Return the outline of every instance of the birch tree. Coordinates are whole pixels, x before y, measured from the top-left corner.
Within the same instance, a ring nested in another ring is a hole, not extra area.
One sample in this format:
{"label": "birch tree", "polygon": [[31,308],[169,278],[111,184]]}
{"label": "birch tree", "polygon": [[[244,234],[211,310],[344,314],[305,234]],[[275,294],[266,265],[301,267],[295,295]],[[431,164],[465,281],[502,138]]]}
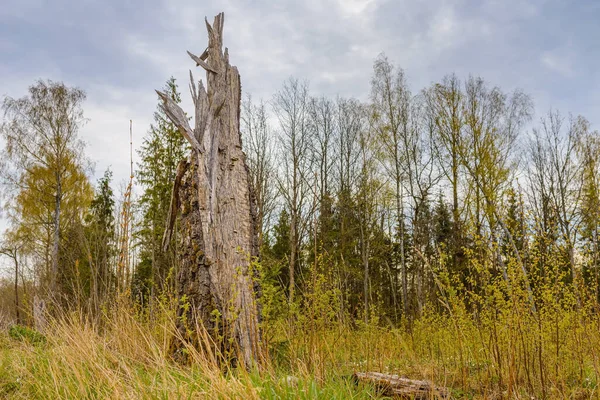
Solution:
{"label": "birch tree", "polygon": [[[84,121],[82,106],[86,94],[80,89],[71,88],[60,82],[40,81],[29,87],[27,96],[19,98],[5,97],[2,106],[6,120],[3,124],[1,131],[6,143],[6,156],[3,167],[3,174],[10,188],[15,191],[22,207],[16,212],[29,219],[39,216],[40,227],[47,228],[47,251],[45,276],[51,294],[55,296],[59,294],[58,280],[60,271],[61,234],[63,229],[65,206],[67,202],[75,207],[82,206],[81,196],[89,196],[91,190],[86,174],[86,161],[83,151],[84,144],[77,135]],[[46,206],[47,212],[43,211],[39,206]],[[75,209],[71,208],[76,213],[82,212]]]}
{"label": "birch tree", "polygon": [[402,299],[404,315],[408,316],[408,268],[405,256],[405,223],[404,182],[406,178],[404,173],[405,153],[403,139],[408,133],[410,122],[410,96],[403,70],[396,71],[385,55],[381,55],[374,63],[374,74],[371,81],[371,95],[374,117],[378,133],[378,139],[381,144],[384,161],[387,173],[391,177],[395,193],[396,207],[397,229],[400,246],[400,267],[402,275]]}
{"label": "birch tree", "polygon": [[250,177],[256,200],[257,221],[259,230],[259,247],[264,244],[264,236],[271,224],[271,217],[275,207],[276,193],[277,188],[273,178],[275,173],[274,162],[275,146],[274,133],[268,121],[266,106],[262,101],[258,104],[252,103],[252,99],[249,95],[242,104],[241,128],[246,150]]}
{"label": "birch tree", "polygon": [[300,261],[300,248],[306,232],[309,218],[307,210],[309,208],[310,196],[309,182],[311,181],[310,150],[311,139],[308,127],[308,83],[290,78],[276,94],[273,99],[273,108],[278,121],[280,168],[278,180],[279,190],[290,216],[289,286],[288,291],[289,302],[293,302],[296,288],[296,274]]}

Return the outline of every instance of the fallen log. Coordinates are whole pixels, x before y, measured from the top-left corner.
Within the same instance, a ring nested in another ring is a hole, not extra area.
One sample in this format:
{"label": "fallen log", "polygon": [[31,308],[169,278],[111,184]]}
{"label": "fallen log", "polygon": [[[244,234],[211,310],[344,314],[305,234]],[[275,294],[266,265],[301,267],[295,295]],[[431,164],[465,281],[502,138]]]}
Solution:
{"label": "fallen log", "polygon": [[352,375],[356,383],[361,382],[374,385],[379,393],[385,396],[408,399],[445,399],[449,397],[449,391],[447,388],[434,386],[432,382],[424,380],[414,380],[401,377],[397,375],[386,374],[375,372],[357,372]]}

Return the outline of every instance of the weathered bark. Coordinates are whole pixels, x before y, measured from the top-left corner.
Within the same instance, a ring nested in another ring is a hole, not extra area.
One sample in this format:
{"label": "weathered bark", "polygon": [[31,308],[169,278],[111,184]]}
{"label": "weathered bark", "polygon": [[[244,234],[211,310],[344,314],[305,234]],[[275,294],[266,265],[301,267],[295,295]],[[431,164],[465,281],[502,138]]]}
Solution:
{"label": "weathered bark", "polygon": [[[186,114],[167,96],[159,92],[166,114],[189,142],[192,148],[188,161],[180,165],[175,182],[165,239],[171,235],[177,209],[181,212],[180,259],[181,267],[177,277],[177,295],[189,305],[180,307],[178,318],[179,337],[174,339],[171,347],[175,357],[181,359],[182,347],[188,344],[199,347],[199,334],[191,332],[197,326],[202,326],[212,333],[217,326],[222,339],[215,341],[226,354],[234,350],[240,363],[248,368],[258,360],[259,333],[258,328],[258,311],[254,296],[257,291],[250,259],[258,255],[256,216],[245,157],[242,151],[239,128],[241,87],[238,69],[229,64],[227,48],[222,52],[222,40],[224,17],[222,13],[216,16],[212,26],[206,21],[209,45],[200,57],[187,52],[193,60],[207,71],[207,90],[200,81],[197,86],[190,71],[190,89],[195,107],[195,126],[190,128]],[[216,326],[216,314],[220,315]]]}
{"label": "weathered bark", "polygon": [[374,372],[355,372],[353,378],[358,382],[362,382],[375,385],[381,395],[396,398],[419,399],[430,399],[447,398],[449,394],[447,389],[443,387],[435,387],[432,382],[421,380],[414,380],[401,377],[397,375],[393,375]]}
{"label": "weathered bark", "polygon": [[47,316],[46,303],[42,297],[37,294],[35,294],[33,298],[33,313],[34,325],[35,329],[42,333],[45,332],[47,325]]}

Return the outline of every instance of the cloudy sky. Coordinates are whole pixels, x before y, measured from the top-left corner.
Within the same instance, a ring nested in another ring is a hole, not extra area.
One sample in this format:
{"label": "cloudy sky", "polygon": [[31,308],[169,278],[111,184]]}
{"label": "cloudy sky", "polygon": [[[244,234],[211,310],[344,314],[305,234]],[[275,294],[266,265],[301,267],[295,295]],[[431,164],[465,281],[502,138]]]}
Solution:
{"label": "cloudy sky", "polygon": [[134,145],[139,145],[151,121],[157,102],[153,89],[162,87],[171,74],[180,82],[185,106],[190,104],[187,88],[188,69],[194,65],[184,50],[200,53],[207,43],[203,18],[225,10],[225,45],[229,47],[231,62],[239,67],[244,92],[268,100],[286,78],[292,76],[309,80],[312,94],[352,96],[367,100],[373,60],[382,52],[405,70],[414,92],[452,72],[461,76],[478,75],[508,91],[518,87],[533,96],[538,116],[553,106],[565,113],[584,114],[596,129],[600,123],[600,24],[600,1],[519,0],[449,1],[441,0],[313,0],[301,1],[251,0],[244,1],[222,0],[2,0],[0,10],[0,95],[22,96],[33,81],[39,78],[58,80],[83,88],[89,94],[84,109],[89,121],[82,131],[89,157],[95,162],[95,178],[111,165],[118,184],[128,177],[128,120],[133,119]]}

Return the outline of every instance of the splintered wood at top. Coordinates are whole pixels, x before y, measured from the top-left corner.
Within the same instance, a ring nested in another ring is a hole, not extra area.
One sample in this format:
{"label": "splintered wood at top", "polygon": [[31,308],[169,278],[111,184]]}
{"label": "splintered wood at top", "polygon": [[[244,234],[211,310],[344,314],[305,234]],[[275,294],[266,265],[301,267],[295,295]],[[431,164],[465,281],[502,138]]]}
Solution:
{"label": "splintered wood at top", "polygon": [[448,389],[444,387],[435,387],[432,382],[424,380],[414,380],[400,377],[397,375],[386,374],[375,372],[357,372],[353,374],[354,381],[375,385],[378,391],[383,395],[397,398],[418,399],[444,399],[449,397]]}

